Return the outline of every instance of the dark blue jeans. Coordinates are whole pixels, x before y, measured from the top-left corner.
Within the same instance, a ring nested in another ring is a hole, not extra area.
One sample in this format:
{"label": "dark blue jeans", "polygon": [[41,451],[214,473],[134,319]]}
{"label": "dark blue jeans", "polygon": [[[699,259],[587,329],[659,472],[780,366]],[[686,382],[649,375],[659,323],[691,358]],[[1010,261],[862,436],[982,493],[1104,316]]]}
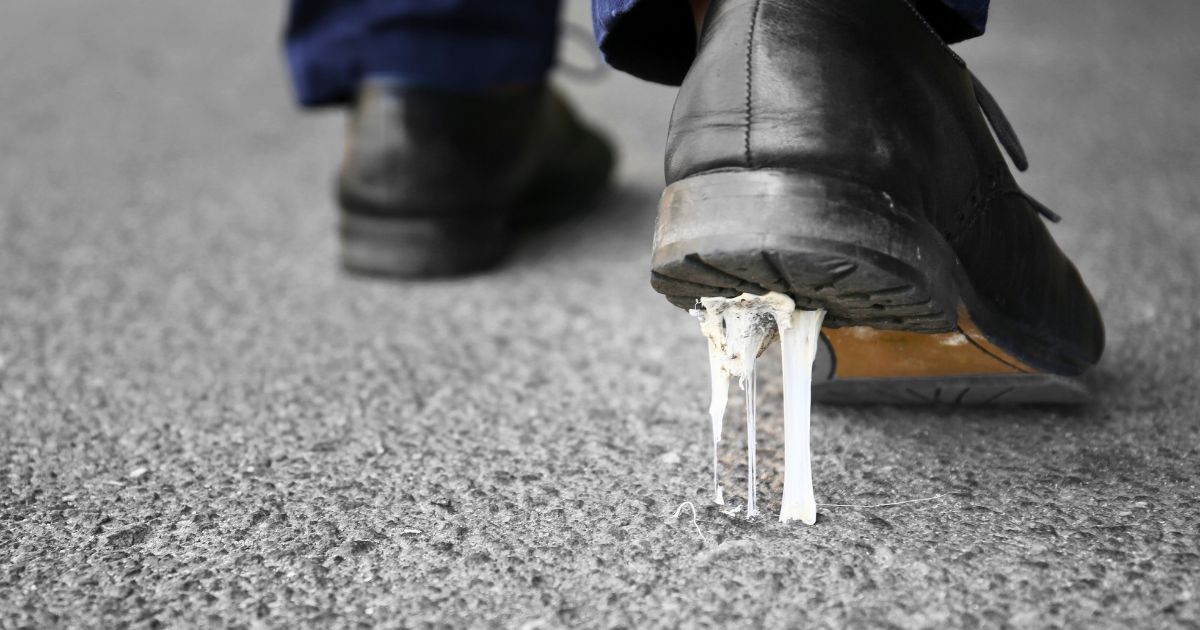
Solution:
{"label": "dark blue jeans", "polygon": [[[298,101],[307,106],[349,103],[362,79],[377,76],[408,84],[471,92],[502,86],[542,82],[555,61],[559,0],[292,0],[285,36],[287,56]],[[607,62],[618,69],[651,81],[678,85],[692,61],[695,45],[693,21],[687,0],[593,0],[593,19],[597,42]],[[947,41],[958,41],[981,34],[985,28],[989,0],[911,0]]]}

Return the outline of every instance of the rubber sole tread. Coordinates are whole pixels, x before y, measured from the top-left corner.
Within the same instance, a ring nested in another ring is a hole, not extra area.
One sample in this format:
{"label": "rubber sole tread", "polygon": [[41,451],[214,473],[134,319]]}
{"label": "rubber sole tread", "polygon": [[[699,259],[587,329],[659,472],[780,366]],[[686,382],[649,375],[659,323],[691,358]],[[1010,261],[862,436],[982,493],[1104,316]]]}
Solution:
{"label": "rubber sole tread", "polygon": [[800,309],[824,308],[827,312],[825,323],[828,327],[859,326],[927,332],[946,331],[952,324],[944,310],[936,307],[927,290],[883,268],[826,254],[763,250],[711,253],[691,253],[675,260],[658,264],[652,273],[651,285],[679,307],[690,308],[701,297],[733,297],[742,293],[761,295],[773,291],[789,295]]}

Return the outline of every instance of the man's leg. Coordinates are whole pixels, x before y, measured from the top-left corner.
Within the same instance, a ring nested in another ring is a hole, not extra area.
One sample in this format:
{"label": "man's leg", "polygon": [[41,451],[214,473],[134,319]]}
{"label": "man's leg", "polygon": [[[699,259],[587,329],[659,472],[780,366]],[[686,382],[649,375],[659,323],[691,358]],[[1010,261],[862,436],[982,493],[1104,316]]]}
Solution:
{"label": "man's leg", "polygon": [[293,0],[286,32],[286,46],[297,96],[302,105],[347,105],[352,109],[346,158],[338,177],[343,263],[348,270],[375,275],[422,277],[470,272],[495,265],[509,249],[511,233],[518,227],[568,217],[607,181],[614,160],[607,142],[581,123],[545,81],[554,61],[559,0],[529,0],[517,3],[477,0]]}
{"label": "man's leg", "polygon": [[833,358],[816,393],[829,399],[902,402],[1079,401],[1086,391],[1075,377],[1097,364],[1105,342],[1100,312],[1076,269],[1060,251],[1042,221],[1058,217],[1019,188],[1003,155],[1024,171],[1025,153],[995,100],[946,44],[983,31],[987,3],[949,0],[709,0],[697,46],[697,16],[690,1],[595,0],[594,14],[599,41],[610,63],[646,79],[680,84],[665,150],[667,185],[660,202],[651,267],[651,285],[677,306],[692,309],[701,298],[777,292],[788,295],[800,310],[825,310],[824,349]]}

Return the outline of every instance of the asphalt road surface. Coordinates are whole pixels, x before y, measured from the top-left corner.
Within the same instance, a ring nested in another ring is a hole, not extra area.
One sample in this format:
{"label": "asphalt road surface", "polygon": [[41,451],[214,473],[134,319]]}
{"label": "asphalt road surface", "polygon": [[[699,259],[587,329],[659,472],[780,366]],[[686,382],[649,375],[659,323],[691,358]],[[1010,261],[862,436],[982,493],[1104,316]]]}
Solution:
{"label": "asphalt road surface", "polygon": [[[1008,111],[1032,158],[1022,185],[1066,217],[1052,230],[1092,286],[1108,323],[1109,350],[1092,380],[1098,401],[1086,409],[816,408],[813,431],[816,489],[822,503],[872,504],[945,494],[937,500],[879,509],[822,507],[816,527],[744,522],[706,504],[709,474],[705,346],[694,321],[648,288],[649,244],[672,90],[614,74],[590,84],[559,77],[576,104],[623,148],[618,183],[587,219],[527,239],[504,270],[449,282],[399,283],[351,279],[338,271],[330,179],[342,149],[340,113],[301,114],[292,106],[278,48],[281,2],[77,1],[4,3],[0,18],[0,626],[485,627],[1196,627],[1200,618],[1200,281],[1200,39],[1194,35],[1200,8],[1194,1],[998,1],[989,36],[959,48]],[[760,390],[760,498],[767,513],[777,513],[782,480],[780,380],[777,365],[764,365]],[[731,494],[741,496],[742,453],[737,434],[725,442]],[[682,501],[696,502],[701,540],[689,516],[670,517]],[[587,19],[582,0],[570,0],[572,21]],[[566,53],[587,61],[575,41]]]}

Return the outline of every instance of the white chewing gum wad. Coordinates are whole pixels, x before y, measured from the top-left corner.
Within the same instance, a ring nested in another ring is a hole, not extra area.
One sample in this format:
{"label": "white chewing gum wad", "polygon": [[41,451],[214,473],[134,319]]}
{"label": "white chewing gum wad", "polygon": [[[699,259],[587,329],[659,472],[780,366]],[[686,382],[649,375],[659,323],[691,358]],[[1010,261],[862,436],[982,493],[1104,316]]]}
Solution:
{"label": "white chewing gum wad", "polygon": [[783,340],[785,431],[785,479],[781,521],[799,520],[807,524],[815,524],[816,508],[812,485],[809,440],[812,365],[816,354],[824,311],[797,311],[792,300],[784,295],[772,292],[762,296],[746,294],[733,298],[703,298],[700,308],[690,312],[699,319],[709,347],[711,395],[709,411],[712,428],[713,499],[718,505],[724,502],[719,470],[718,450],[728,398],[729,377],[738,377],[746,398],[747,446],[747,482],[746,515],[751,518],[758,514],[756,496],[756,455],[755,360],[777,337]]}

